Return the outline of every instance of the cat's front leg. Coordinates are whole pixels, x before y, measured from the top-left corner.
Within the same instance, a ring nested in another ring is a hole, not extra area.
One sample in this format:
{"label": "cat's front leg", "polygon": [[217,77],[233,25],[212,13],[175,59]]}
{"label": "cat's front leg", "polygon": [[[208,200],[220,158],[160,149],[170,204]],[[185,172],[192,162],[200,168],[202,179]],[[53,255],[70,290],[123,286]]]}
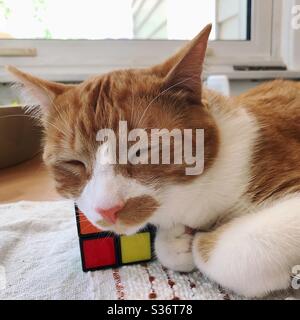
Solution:
{"label": "cat's front leg", "polygon": [[247,297],[262,297],[273,291],[288,289],[292,284],[291,277],[294,268],[300,265],[300,195],[296,194],[270,204],[256,212],[236,218],[230,222],[210,232],[204,233],[199,232],[194,236],[193,245],[193,255],[196,266],[206,275],[224,287]]}
{"label": "cat's front leg", "polygon": [[196,268],[193,259],[192,252],[192,248],[193,234],[187,230],[187,228],[183,225],[177,225],[171,229],[158,229],[155,241],[155,247],[156,255],[159,261],[166,267],[174,271],[189,272]]}

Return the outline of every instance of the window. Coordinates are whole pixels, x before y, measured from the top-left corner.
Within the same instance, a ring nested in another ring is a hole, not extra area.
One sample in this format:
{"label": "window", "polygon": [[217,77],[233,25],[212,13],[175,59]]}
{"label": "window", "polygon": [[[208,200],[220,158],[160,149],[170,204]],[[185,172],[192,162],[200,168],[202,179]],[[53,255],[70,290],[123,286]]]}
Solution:
{"label": "window", "polygon": [[[208,58],[213,69],[217,68],[219,72],[226,73],[226,66],[249,63],[280,63],[280,56],[278,50],[280,37],[273,35],[279,22],[274,21],[277,12],[282,9],[282,0],[131,0],[0,0],[0,66],[7,64],[14,64],[23,69],[53,80],[70,81],[81,80],[92,74],[106,72],[116,68],[143,67],[162,61],[199,32],[207,23],[212,22],[214,27],[210,40],[210,48]],[[0,79],[4,82],[7,77],[0,67]]]}
{"label": "window", "polygon": [[44,0],[1,0],[0,5],[0,39],[53,39],[70,40],[87,39],[91,40],[108,39],[154,39],[185,40],[193,38],[199,31],[201,27],[214,21],[214,29],[211,36],[211,40],[248,40],[250,28],[250,13],[251,9],[249,0],[132,0]]}

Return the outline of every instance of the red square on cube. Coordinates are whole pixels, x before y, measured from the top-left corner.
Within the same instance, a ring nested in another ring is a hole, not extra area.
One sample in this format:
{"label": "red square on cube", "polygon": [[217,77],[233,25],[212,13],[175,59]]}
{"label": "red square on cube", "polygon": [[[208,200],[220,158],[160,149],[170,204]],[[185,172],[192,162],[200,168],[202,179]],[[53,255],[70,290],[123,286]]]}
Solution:
{"label": "red square on cube", "polygon": [[113,266],[117,263],[116,259],[115,240],[111,237],[103,237],[105,238],[87,239],[83,240],[82,247],[83,253],[83,257],[85,269],[91,269],[96,268]]}

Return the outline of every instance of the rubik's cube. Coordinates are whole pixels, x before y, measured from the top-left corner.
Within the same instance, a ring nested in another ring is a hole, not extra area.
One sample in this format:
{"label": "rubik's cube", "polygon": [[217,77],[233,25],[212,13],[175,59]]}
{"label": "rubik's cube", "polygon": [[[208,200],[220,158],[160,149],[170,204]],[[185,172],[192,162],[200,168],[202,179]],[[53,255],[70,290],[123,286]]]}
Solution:
{"label": "rubik's cube", "polygon": [[136,234],[128,236],[123,235],[119,236],[110,232],[102,231],[90,223],[82,212],[75,205],[75,209],[82,264],[82,268],[84,272],[110,268],[119,267],[125,265],[149,261],[153,258],[153,247],[155,228],[151,226],[149,226]]}

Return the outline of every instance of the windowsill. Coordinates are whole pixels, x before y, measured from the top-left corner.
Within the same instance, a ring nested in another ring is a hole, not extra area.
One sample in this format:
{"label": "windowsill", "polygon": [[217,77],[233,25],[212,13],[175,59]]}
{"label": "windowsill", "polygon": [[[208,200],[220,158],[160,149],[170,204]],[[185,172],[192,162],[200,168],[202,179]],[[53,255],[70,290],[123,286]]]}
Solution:
{"label": "windowsill", "polygon": [[207,75],[216,75],[220,74],[225,75],[231,80],[269,80],[278,78],[289,79],[300,79],[300,71],[290,71],[292,70],[280,71],[276,70],[272,71],[235,71],[232,66],[227,65],[220,65],[211,67],[207,71]]}
{"label": "windowsill", "polygon": [[[65,82],[80,82],[92,76],[101,74],[125,67],[116,65],[114,66],[95,66],[73,67],[61,68],[63,67],[34,67],[20,68],[23,70],[38,76],[49,80]],[[204,79],[209,75],[226,75],[231,80],[268,80],[277,78],[292,79],[300,79],[300,71],[250,71],[235,71],[231,65],[216,65],[214,66],[209,66],[204,72]],[[0,83],[8,83],[13,81],[10,75],[2,68],[0,68]]]}

